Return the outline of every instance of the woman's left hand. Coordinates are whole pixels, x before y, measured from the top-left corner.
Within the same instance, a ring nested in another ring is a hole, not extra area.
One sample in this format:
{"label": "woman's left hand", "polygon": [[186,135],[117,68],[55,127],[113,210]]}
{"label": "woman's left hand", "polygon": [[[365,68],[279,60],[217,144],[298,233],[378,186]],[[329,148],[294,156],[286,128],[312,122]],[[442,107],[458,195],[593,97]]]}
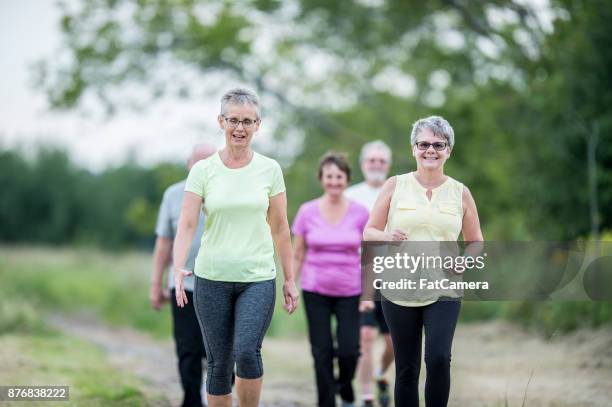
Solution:
{"label": "woman's left hand", "polygon": [[283,307],[290,315],[294,312],[298,305],[299,295],[297,288],[294,281],[286,281],[283,285],[283,290],[284,302]]}

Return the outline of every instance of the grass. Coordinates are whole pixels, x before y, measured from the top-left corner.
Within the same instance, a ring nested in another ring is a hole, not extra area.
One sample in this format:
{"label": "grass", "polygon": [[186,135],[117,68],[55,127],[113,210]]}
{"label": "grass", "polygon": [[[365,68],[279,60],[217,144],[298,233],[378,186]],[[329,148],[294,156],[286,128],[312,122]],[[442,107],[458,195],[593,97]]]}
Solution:
{"label": "grass", "polygon": [[[151,405],[168,405],[167,400],[144,391],[145,385],[138,379],[112,368],[101,350],[88,343],[50,330],[44,323],[46,312],[77,313],[93,313],[112,324],[129,326],[162,338],[169,339],[171,330],[170,312],[167,307],[161,312],[153,311],[149,304],[148,296],[151,255],[143,252],[110,253],[94,249],[70,248],[0,247],[0,383],[20,385],[70,385],[70,405],[130,406]],[[463,322],[502,319],[515,321],[541,329],[545,332],[569,331],[582,326],[597,326],[612,321],[612,303],[566,302],[549,303],[541,302],[475,302],[465,301],[462,306],[461,318]],[[293,317],[282,310],[281,280],[279,276],[277,287],[277,306],[268,334],[275,337],[292,338],[306,338],[306,327],[303,304]],[[286,359],[274,359],[273,355],[268,357],[270,365],[286,366]],[[527,395],[530,378],[525,389]]]}
{"label": "grass", "polygon": [[[123,290],[117,286],[129,288],[136,280],[133,275],[124,276],[132,260],[130,256],[119,261],[120,269],[112,273],[105,273],[104,268],[109,266],[113,257],[89,251],[12,248],[1,248],[0,253],[0,352],[0,383],[7,385],[70,385],[70,401],[62,405],[79,406],[128,406],[169,405],[161,395],[151,395],[143,391],[144,385],[139,379],[115,369],[109,364],[103,351],[94,345],[50,329],[45,323],[46,312],[72,312],[85,309],[95,309],[117,323],[133,323],[132,318],[120,317],[119,309],[125,306],[125,301],[115,302]],[[52,402],[28,402],[28,405],[48,405]],[[136,321],[146,321],[141,314],[136,314]],[[2,405],[23,405],[22,401]],[[125,280],[131,282],[125,286],[120,284]],[[163,319],[157,325],[164,324]]]}
{"label": "grass", "polygon": [[165,337],[169,335],[171,324],[169,312],[155,312],[149,307],[148,296],[149,267],[150,263],[143,253],[112,254],[90,249],[64,249],[5,247],[0,250],[0,278],[3,283],[0,291],[14,297],[25,300],[33,308],[38,311],[46,310],[70,313],[84,310],[93,311],[111,324],[126,325],[149,332],[158,337]]}
{"label": "grass", "polygon": [[[136,378],[112,368],[107,362],[102,351],[92,344],[47,330],[45,334],[31,334],[17,333],[0,335],[0,357],[2,364],[0,371],[0,383],[19,386],[34,385],[40,386],[49,385],[69,385],[69,399],[67,405],[74,406],[86,405],[91,406],[135,406],[169,404],[161,395],[150,395],[142,390],[143,384]],[[22,401],[2,405],[23,405]]]}
{"label": "grass", "polygon": [[[66,313],[93,312],[110,324],[128,326],[149,333],[158,338],[171,338],[171,317],[168,303],[160,313],[151,309],[148,296],[152,256],[145,252],[110,253],[94,249],[75,248],[21,247],[0,247],[0,282],[0,331],[34,331],[39,328],[23,321],[31,321],[38,312],[49,311]],[[282,276],[277,281],[277,298],[275,312],[268,332],[269,336],[301,337],[307,332],[303,307],[290,317],[282,308]],[[20,308],[25,303],[25,309]]]}
{"label": "grass", "polygon": [[[170,338],[171,320],[168,305],[159,313],[151,309],[148,297],[150,273],[152,261],[151,253],[142,252],[105,252],[95,249],[77,248],[21,247],[0,246],[0,332],[36,332],[44,328],[37,326],[35,316],[44,311],[71,313],[86,311],[93,312],[110,324],[128,326],[149,333],[158,338]],[[500,319],[506,319],[539,329],[546,335],[556,332],[568,332],[583,326],[595,327],[612,322],[612,302],[485,302],[463,301],[460,321],[467,322]],[[275,337],[304,337],[307,331],[303,304],[294,315],[290,316],[282,309],[282,276],[277,278],[277,298],[276,307],[268,335]]]}

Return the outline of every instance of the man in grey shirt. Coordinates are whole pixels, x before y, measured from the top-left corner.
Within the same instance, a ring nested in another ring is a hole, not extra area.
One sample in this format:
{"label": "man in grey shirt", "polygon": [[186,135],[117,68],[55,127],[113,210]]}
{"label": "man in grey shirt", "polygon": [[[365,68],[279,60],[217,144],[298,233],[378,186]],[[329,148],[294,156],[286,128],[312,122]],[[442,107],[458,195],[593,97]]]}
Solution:
{"label": "man in grey shirt", "polygon": [[[185,308],[179,308],[174,301],[170,301],[172,305],[173,332],[178,360],[178,367],[184,394],[183,407],[194,406],[200,407],[203,405],[201,392],[202,384],[202,359],[206,357],[202,336],[193,305],[193,298],[194,276],[189,276],[184,279],[186,293],[189,301]],[[164,194],[158,216],[156,228],[156,240],[154,252],[154,264],[151,282],[150,299],[152,307],[156,310],[160,310],[163,302],[175,297],[174,290],[174,281],[172,267],[172,248],[182,205],[185,179],[167,188]],[[185,267],[193,271],[195,262],[204,228],[204,215],[202,212]],[[215,150],[207,145],[201,144],[195,146],[187,163],[188,171],[197,162],[213,154]],[[164,292],[163,285],[163,272],[168,269],[167,286],[171,293]]]}

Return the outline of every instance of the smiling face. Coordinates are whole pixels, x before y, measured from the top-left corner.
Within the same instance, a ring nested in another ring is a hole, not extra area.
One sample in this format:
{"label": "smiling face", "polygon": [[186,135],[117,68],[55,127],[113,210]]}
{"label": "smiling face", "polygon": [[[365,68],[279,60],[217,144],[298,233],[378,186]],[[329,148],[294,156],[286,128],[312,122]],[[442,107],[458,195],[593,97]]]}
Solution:
{"label": "smiling face", "polygon": [[[220,127],[224,133],[227,147],[248,147],[254,135],[260,127],[260,120],[258,119],[256,110],[251,104],[227,104],[224,115],[219,115],[218,120]],[[241,121],[236,127],[232,126],[230,122]],[[252,126],[245,126],[243,121],[251,122]]]}
{"label": "smiling face", "polygon": [[346,173],[340,169],[337,165],[330,163],[322,167],[322,171],[320,181],[322,187],[326,194],[333,196],[337,196],[342,195],[348,184],[348,178]]}
{"label": "smiling face", "polygon": [[[424,128],[417,137],[416,143],[412,147],[412,152],[417,162],[417,167],[426,170],[439,170],[443,169],[444,163],[450,156],[451,151],[447,140],[443,137],[438,137],[428,128]],[[421,150],[415,145],[421,142],[426,142],[430,144],[444,142],[448,145],[442,150],[440,151],[435,150],[433,145],[429,146],[426,150]]]}

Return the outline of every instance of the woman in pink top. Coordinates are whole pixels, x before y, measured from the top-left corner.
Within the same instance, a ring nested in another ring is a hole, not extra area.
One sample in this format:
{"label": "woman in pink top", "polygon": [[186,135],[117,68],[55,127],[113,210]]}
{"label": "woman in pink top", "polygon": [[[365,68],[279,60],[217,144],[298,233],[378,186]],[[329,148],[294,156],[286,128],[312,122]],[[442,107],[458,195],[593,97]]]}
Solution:
{"label": "woman in pink top", "polygon": [[[321,158],[318,176],[324,192],[323,197],[304,203],[300,208],[293,224],[296,280],[300,278],[308,324],[311,349],[314,358],[319,407],[335,407],[335,395],[338,388],[344,406],[354,406],[354,394],[352,383],[359,355],[359,300],[361,292],[360,257],[360,248],[363,231],[370,214],[365,207],[344,197],[344,192],[350,180],[351,170],[345,158],[340,154],[328,153]],[[336,316],[336,328],[337,351],[335,355],[331,327],[332,314]],[[338,358],[339,376],[336,381],[333,372],[334,355]]]}

